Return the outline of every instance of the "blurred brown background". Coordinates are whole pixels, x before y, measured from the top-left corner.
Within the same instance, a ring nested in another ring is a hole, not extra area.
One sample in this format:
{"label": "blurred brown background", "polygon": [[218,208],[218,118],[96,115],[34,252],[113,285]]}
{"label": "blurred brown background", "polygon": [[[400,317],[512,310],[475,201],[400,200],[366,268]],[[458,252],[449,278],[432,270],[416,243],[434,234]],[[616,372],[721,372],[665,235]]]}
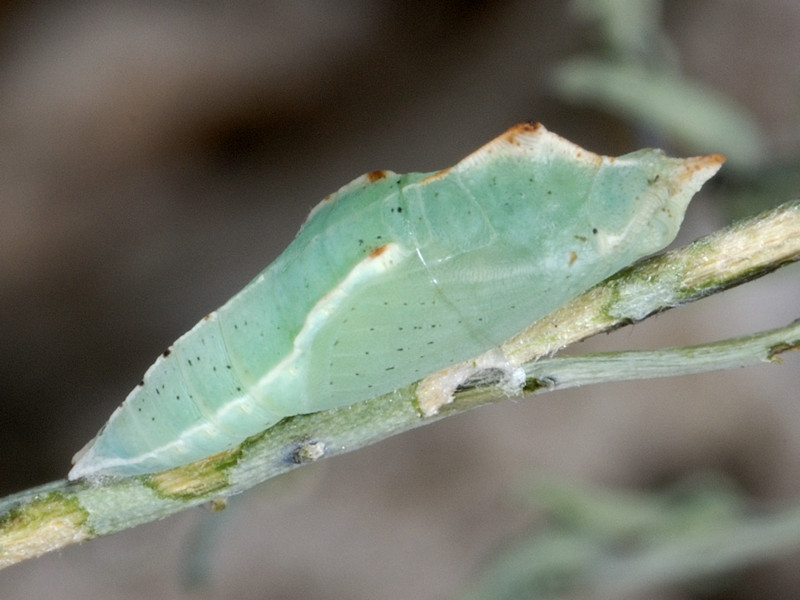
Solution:
{"label": "blurred brown background", "polygon": [[[4,494],[65,476],[72,454],[95,433],[161,349],[246,283],[286,246],[315,202],[364,171],[387,168],[400,172],[443,169],[520,120],[533,120],[594,151],[615,155],[656,143],[674,154],[726,150],[686,148],[605,111],[565,102],[549,83],[557,61],[596,50],[598,32],[561,2],[387,1],[340,0],[332,2],[126,3],[2,3],[0,17],[0,486]],[[722,470],[756,499],[785,500],[800,497],[800,359],[788,354],[783,365],[679,379],[598,387],[485,408],[322,464],[235,498],[222,516],[194,511],[11,568],[0,575],[0,598],[440,598],[464,587],[492,550],[529,523],[529,517],[508,502],[507,489],[519,476],[540,472],[564,478],[651,489],[696,470]],[[791,1],[757,1],[666,2],[660,21],[683,72],[727,95],[752,114],[765,136],[769,161],[778,163],[794,155],[800,141],[800,5]],[[800,270],[794,266],[758,282],[585,344],[580,350],[649,347],[695,343],[781,326],[800,316]],[[798,556],[749,571],[720,597],[796,597],[800,592]],[[691,207],[681,239],[686,242],[728,223],[725,188],[745,176],[723,171],[717,183]],[[197,588],[186,588],[187,560],[201,548],[208,556]],[[693,597],[689,591],[663,591],[659,598]],[[194,537],[212,527],[215,533],[202,543]],[[792,196],[767,198],[773,205]]]}

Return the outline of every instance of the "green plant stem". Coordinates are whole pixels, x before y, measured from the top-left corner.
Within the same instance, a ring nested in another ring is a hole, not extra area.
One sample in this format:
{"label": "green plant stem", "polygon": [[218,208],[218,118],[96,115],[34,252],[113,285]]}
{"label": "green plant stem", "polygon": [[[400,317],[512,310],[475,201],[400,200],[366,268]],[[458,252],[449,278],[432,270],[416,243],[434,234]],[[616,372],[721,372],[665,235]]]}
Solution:
{"label": "green plant stem", "polygon": [[770,362],[777,353],[800,346],[800,319],[788,326],[757,334],[714,343],[649,351],[635,351],[589,354],[576,356],[555,357],[525,364],[525,370],[535,387],[553,391],[582,385],[676,376],[748,366],[760,362]]}
{"label": "green plant stem", "polygon": [[[318,459],[344,453],[478,405],[505,400],[510,392],[490,386],[460,390],[452,403],[442,406],[438,414],[424,417],[418,408],[415,385],[353,406],[290,418],[247,440],[237,448],[176,469],[152,475],[94,481],[57,481],[0,500],[0,568],[83,540],[120,531],[222,497],[239,493],[272,477]],[[702,239],[681,249],[643,261],[621,272],[530,327],[501,347],[513,364],[526,366],[527,384],[518,395],[604,381],[663,376],[726,368],[772,360],[777,354],[800,345],[800,325],[715,344],[650,352],[631,352],[568,358],[541,358],[574,341],[633,322],[681,303],[689,302],[755,278],[800,258],[800,202],[792,202]]]}

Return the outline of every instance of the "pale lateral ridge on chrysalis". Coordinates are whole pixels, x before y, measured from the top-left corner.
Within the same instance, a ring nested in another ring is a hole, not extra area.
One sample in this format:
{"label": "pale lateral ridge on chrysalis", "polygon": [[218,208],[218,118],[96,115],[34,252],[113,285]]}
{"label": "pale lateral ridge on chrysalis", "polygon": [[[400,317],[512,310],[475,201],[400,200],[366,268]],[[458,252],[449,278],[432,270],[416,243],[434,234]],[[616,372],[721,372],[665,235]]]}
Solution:
{"label": "pale lateral ridge on chrysalis", "polygon": [[290,388],[297,385],[296,379],[303,370],[303,366],[299,363],[307,358],[308,348],[313,344],[317,331],[335,315],[345,298],[358,291],[358,287],[392,268],[411,253],[396,243],[388,243],[373,250],[366,259],[357,264],[344,278],[340,283],[318,301],[305,319],[301,329],[295,338],[292,350],[283,360],[260,379],[255,386],[253,393],[258,397],[267,398],[273,390]]}
{"label": "pale lateral ridge on chrysalis", "polygon": [[520,123],[450,168],[432,173],[399,174],[375,170],[346,185],[317,204],[288,248],[247,286],[181,337],[152,366],[96,436],[77,457],[69,479],[148,474],[172,468],[230,449],[286,417],[349,405],[419,382],[416,393],[424,414],[435,414],[463,382],[483,372],[502,374],[501,386],[512,394],[524,386],[524,372],[497,347],[520,330],[639,258],[662,249],[674,239],[690,198],[723,163],[719,154],[685,159],[668,158],[658,150],[642,150],[615,159],[591,153],[533,123]]}

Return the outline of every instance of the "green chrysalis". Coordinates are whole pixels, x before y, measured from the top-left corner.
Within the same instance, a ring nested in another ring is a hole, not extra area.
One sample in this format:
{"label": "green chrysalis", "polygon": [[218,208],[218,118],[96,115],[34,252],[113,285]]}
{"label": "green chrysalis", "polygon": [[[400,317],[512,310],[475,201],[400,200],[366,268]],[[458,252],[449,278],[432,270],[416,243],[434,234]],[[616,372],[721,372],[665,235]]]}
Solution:
{"label": "green chrysalis", "polygon": [[639,258],[663,248],[674,239],[690,198],[719,167],[723,157],[668,158],[659,150],[642,150],[614,159],[593,154],[530,122],[515,126],[450,169],[432,173],[373,172],[357,178],[315,207],[293,242],[271,265],[217,311],[208,315],[160,356],[94,439],[77,456],[70,478],[145,474],[173,468],[230,448],[288,416],[343,406],[384,394],[493,348],[525,326]]}

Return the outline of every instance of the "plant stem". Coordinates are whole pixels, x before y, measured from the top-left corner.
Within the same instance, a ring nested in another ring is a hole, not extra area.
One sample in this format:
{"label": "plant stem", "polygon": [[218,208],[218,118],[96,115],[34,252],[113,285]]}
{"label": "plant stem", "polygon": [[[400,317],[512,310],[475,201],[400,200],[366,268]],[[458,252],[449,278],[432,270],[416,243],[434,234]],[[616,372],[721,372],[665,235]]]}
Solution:
{"label": "plant stem", "polygon": [[[0,568],[77,542],[120,531],[219,498],[239,493],[272,477],[318,459],[347,452],[478,405],[505,400],[510,392],[492,385],[459,389],[452,403],[442,405],[436,415],[421,415],[414,385],[353,406],[289,418],[242,443],[239,447],[163,473],[125,478],[111,478],[94,482],[62,480],[0,499]],[[672,252],[643,261],[619,273],[570,302],[500,347],[514,366],[524,365],[528,382],[519,394],[548,391],[589,383],[700,372],[772,360],[778,353],[800,346],[800,324],[739,339],[700,346],[645,352],[627,352],[578,357],[542,358],[575,341],[646,318],[651,314],[715,293],[758,277],[800,258],[800,204],[797,200],[735,225]]]}

